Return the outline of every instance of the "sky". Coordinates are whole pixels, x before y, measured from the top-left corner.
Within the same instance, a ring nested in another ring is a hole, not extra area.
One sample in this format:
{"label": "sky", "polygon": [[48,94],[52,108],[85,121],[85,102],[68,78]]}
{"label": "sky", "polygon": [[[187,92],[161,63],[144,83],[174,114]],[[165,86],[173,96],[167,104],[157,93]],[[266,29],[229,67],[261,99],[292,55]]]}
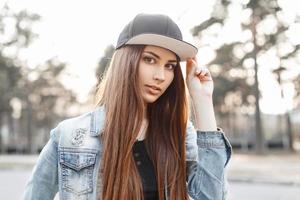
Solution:
{"label": "sky", "polygon": [[[182,31],[185,40],[195,44],[196,42],[190,33],[191,28],[208,18],[210,15],[214,1],[200,0],[187,0],[183,1],[167,0],[153,0],[149,1],[133,0],[120,1],[112,0],[103,1],[97,0],[78,0],[74,1],[68,0],[10,0],[2,2],[8,2],[13,10],[26,9],[42,16],[41,21],[34,26],[34,30],[39,36],[30,47],[21,53],[22,58],[32,67],[42,63],[46,60],[55,57],[62,61],[68,63],[67,72],[62,81],[67,87],[73,90],[77,93],[79,102],[83,102],[87,99],[87,95],[91,88],[96,82],[94,71],[100,58],[103,54],[106,47],[111,44],[115,45],[119,34],[123,27],[138,13],[161,13],[169,15],[178,24]],[[261,108],[264,113],[279,113],[292,106],[291,102],[293,94],[293,85],[285,85],[286,98],[283,102],[280,98],[280,89],[273,86],[277,84],[269,69],[265,68],[259,71],[263,76],[261,83],[261,87],[263,96],[261,100]],[[229,41],[236,37],[243,37],[235,34],[240,32],[236,22],[234,20],[231,27],[223,30],[223,39]],[[200,65],[204,65],[212,59],[214,54],[210,51],[204,48],[197,55]],[[291,2],[283,5],[295,13],[295,5],[293,8],[291,0],[284,2]],[[233,12],[239,7],[232,7],[232,15],[236,15],[237,20],[241,17],[238,12]],[[270,100],[276,105],[276,109],[270,105]],[[274,62],[271,66],[276,66],[276,59]],[[271,62],[263,60],[259,62]],[[217,43],[221,41],[213,41]]]}

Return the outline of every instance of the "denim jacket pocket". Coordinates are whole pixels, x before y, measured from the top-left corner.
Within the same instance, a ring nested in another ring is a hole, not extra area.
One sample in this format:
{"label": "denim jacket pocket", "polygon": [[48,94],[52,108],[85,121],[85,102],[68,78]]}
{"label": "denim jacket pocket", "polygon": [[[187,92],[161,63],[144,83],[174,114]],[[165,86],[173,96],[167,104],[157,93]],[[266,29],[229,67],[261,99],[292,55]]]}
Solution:
{"label": "denim jacket pocket", "polygon": [[59,160],[61,168],[61,173],[62,189],[75,195],[83,195],[93,191],[93,173],[96,157],[96,153],[81,152],[61,151],[60,154],[60,160]]}

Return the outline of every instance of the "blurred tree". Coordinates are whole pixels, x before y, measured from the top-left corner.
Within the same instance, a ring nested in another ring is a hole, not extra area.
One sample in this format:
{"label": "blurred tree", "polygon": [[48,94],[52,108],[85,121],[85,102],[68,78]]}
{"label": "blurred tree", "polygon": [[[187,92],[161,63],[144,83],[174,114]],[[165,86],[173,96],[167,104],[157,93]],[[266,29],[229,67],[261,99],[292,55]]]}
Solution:
{"label": "blurred tree", "polygon": [[112,57],[115,50],[115,47],[113,45],[108,45],[104,51],[104,53],[103,57],[101,57],[97,67],[96,70],[96,76],[98,81],[97,82],[97,86],[100,83],[103,77],[103,76],[109,65]]}
{"label": "blurred tree", "polygon": [[300,74],[294,79],[293,83],[294,82],[296,94],[295,92],[295,99],[297,99],[296,103],[295,101],[296,106],[298,106],[299,108],[300,104]]}
{"label": "blurred tree", "polygon": [[[12,121],[12,108],[10,104],[10,100],[17,95],[18,89],[18,81],[22,79],[20,68],[20,64],[17,59],[18,55],[20,49],[27,47],[36,35],[35,35],[31,29],[31,25],[40,18],[38,15],[28,13],[27,11],[21,11],[17,13],[12,12],[6,4],[0,10],[0,32],[1,36],[0,47],[0,90],[1,94],[0,99],[0,129],[2,126],[3,117],[7,115],[8,121],[9,132],[11,132],[13,128]],[[2,135],[0,132],[0,140],[1,152],[4,152],[4,146],[2,142]]]}
{"label": "blurred tree", "polygon": [[104,75],[110,64],[110,62],[114,53],[115,49],[116,48],[112,45],[108,45],[105,49],[104,51],[104,55],[100,58],[100,61],[99,61],[95,71],[95,75],[97,79],[97,82],[93,90],[91,91],[94,91],[90,94],[93,96],[93,103],[96,104],[98,103],[100,93],[102,93],[98,91],[102,91],[101,84],[100,84],[102,80],[104,77]]}
{"label": "blurred tree", "polygon": [[[26,123],[27,136],[29,144],[33,143],[34,130],[43,128],[44,129],[51,130],[54,123],[68,115],[66,112],[71,105],[76,102],[76,98],[74,94],[71,90],[66,89],[59,80],[66,66],[65,64],[54,58],[52,58],[42,65],[39,66],[33,70],[29,69],[26,70],[23,75],[28,78],[22,80],[20,83],[20,88],[22,88],[21,94],[21,98],[23,102],[22,116]],[[28,151],[31,153],[35,150],[30,144]]]}
{"label": "blurred tree", "polygon": [[35,68],[29,68],[24,61],[21,60],[19,54],[22,49],[27,48],[37,35],[33,32],[32,27],[40,18],[40,16],[23,11],[15,13],[6,5],[0,9],[0,31],[1,35],[0,42],[0,129],[0,145],[2,154],[6,150],[3,144],[1,129],[3,125],[3,118],[9,118],[4,122],[8,124],[10,136],[14,134],[12,117],[15,103],[20,101],[21,107],[20,118],[19,122],[21,127],[22,133],[28,140],[26,152],[33,153],[36,148],[34,144],[34,136],[36,136],[37,130],[42,128],[49,130],[53,127],[53,123],[68,115],[66,112],[68,107],[76,101],[75,95],[69,90],[64,87],[59,81],[61,75],[66,66],[57,59],[53,58]]}
{"label": "blurred tree", "polygon": [[[257,60],[267,58],[271,53],[275,52],[274,60],[279,59],[281,64],[289,70],[288,60],[295,59],[299,49],[299,45],[290,41],[288,37],[289,23],[284,19],[285,13],[281,8],[277,0],[252,0],[244,1],[222,0],[216,0],[211,17],[193,28],[192,32],[194,36],[199,38],[199,44],[208,45],[216,52],[216,56],[208,65],[210,69],[215,77],[215,103],[217,112],[223,115],[229,114],[245,107],[253,108],[255,105],[256,121],[256,151],[261,154],[264,150],[264,139],[261,126],[259,102],[260,95],[258,81],[258,67],[265,67]],[[236,10],[240,10],[240,19],[236,20],[236,15],[231,15],[232,11],[236,12]],[[230,40],[225,38],[229,35],[228,30],[236,36]],[[236,95],[233,101],[226,101],[231,94]],[[213,41],[213,45],[208,44]]]}
{"label": "blurred tree", "polygon": [[[7,121],[9,122],[8,126],[11,131],[12,127],[12,123],[11,117],[12,109],[10,105],[10,100],[16,95],[17,91],[17,82],[21,77],[20,71],[18,66],[14,65],[13,60],[2,56],[0,50],[0,103],[0,132],[1,128],[3,124],[4,115],[8,116],[8,120]],[[4,152],[4,145],[2,145],[2,137],[1,131],[0,133],[0,152]]]}

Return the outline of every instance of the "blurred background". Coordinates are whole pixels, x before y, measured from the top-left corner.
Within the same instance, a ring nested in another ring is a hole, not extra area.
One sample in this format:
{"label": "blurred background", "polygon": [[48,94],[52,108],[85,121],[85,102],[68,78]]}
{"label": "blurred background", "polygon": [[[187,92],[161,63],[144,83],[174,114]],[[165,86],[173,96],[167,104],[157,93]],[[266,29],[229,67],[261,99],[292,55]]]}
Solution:
{"label": "blurred background", "polygon": [[300,38],[300,8],[294,0],[228,0],[142,1],[112,1],[5,0],[0,0],[0,6],[0,199],[19,199],[23,191],[39,153],[49,138],[49,132],[62,120],[85,113],[94,108],[95,98],[95,89],[103,72],[108,65],[119,33],[125,24],[139,12],[167,14],[178,23],[182,30],[184,38],[199,48],[198,59],[201,65],[206,65],[210,70],[215,82],[214,102],[218,125],[224,129],[235,151],[228,167],[229,191],[228,200],[287,200],[299,199],[300,189]]}

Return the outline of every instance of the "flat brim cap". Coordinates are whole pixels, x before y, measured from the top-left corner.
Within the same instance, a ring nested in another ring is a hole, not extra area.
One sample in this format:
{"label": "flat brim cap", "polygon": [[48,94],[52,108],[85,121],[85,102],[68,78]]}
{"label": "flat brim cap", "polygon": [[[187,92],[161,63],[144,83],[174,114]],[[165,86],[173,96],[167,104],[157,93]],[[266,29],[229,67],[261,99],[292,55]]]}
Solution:
{"label": "flat brim cap", "polygon": [[120,33],[116,47],[117,50],[125,45],[152,45],[162,47],[171,51],[175,53],[179,57],[181,61],[185,61],[189,58],[193,58],[197,53],[198,49],[193,45],[187,42],[183,41],[181,32],[179,28],[175,22],[171,20],[168,16],[164,15],[144,14],[139,14],[130,22],[125,27],[121,33]]}

